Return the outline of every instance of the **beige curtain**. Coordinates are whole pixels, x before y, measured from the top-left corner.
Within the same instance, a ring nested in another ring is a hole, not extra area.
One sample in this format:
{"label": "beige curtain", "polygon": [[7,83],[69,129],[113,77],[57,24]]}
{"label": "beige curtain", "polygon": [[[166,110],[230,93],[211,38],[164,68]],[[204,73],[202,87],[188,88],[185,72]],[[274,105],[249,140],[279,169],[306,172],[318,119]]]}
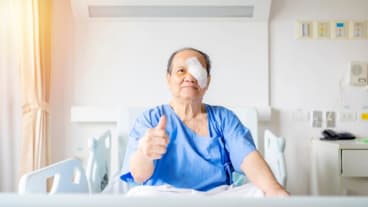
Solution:
{"label": "beige curtain", "polygon": [[49,164],[49,141],[48,132],[50,84],[51,62],[51,48],[52,16],[52,0],[26,0],[21,2],[20,24],[19,27],[21,34],[21,43],[20,47],[21,55],[20,73],[22,86],[22,139],[20,161],[20,175]]}

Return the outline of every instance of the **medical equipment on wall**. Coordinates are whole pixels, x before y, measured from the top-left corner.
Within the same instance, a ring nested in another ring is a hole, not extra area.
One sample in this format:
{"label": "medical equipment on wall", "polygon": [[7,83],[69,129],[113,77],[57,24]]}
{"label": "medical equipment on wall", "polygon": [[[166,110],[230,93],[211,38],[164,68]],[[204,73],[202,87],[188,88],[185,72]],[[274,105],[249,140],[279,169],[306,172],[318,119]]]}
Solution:
{"label": "medical equipment on wall", "polygon": [[350,61],[348,66],[340,80],[339,84],[340,102],[342,107],[346,110],[360,111],[364,111],[368,109],[368,62],[358,61]]}
{"label": "medical equipment on wall", "polygon": [[348,76],[349,74],[348,82],[350,85],[355,86],[367,86],[368,84],[368,63],[353,61],[355,62],[351,62],[349,66],[349,71]]}

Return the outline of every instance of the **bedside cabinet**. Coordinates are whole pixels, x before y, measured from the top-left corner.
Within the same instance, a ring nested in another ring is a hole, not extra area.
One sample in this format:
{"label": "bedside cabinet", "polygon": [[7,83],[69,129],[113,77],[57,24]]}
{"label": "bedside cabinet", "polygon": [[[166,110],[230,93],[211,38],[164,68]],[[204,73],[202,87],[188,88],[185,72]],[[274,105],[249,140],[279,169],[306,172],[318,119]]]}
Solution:
{"label": "bedside cabinet", "polygon": [[312,139],[311,187],[311,191],[312,195],[368,195],[368,144],[361,142],[357,139],[353,140],[339,140],[339,141]]}

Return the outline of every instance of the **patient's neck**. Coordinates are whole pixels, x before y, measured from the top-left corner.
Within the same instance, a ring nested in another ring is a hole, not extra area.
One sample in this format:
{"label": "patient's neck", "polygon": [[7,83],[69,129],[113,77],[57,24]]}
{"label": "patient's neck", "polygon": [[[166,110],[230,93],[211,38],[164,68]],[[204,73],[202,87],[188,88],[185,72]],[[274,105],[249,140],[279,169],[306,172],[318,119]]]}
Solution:
{"label": "patient's neck", "polygon": [[170,100],[170,105],[177,114],[183,121],[187,120],[191,120],[197,118],[198,118],[205,113],[205,109],[204,104],[201,103],[203,102],[182,102],[174,100]]}

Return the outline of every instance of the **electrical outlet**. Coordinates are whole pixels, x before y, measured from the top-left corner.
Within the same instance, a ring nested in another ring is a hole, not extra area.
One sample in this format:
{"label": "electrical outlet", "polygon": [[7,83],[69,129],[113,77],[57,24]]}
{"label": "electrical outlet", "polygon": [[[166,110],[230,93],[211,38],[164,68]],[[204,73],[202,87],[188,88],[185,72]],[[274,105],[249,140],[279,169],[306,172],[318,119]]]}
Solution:
{"label": "electrical outlet", "polygon": [[311,119],[312,123],[312,127],[319,128],[323,127],[322,126],[322,111],[314,110],[311,113],[311,117],[312,117]]}
{"label": "electrical outlet", "polygon": [[357,119],[357,113],[355,112],[345,111],[347,112],[339,112],[338,115],[338,120],[341,121],[345,122],[354,121]]}
{"label": "electrical outlet", "polygon": [[309,21],[298,21],[296,24],[296,38],[299,39],[312,39],[313,37],[313,22]]}
{"label": "electrical outlet", "polygon": [[334,128],[336,125],[336,113],[332,111],[327,111],[325,112],[326,128]]}

